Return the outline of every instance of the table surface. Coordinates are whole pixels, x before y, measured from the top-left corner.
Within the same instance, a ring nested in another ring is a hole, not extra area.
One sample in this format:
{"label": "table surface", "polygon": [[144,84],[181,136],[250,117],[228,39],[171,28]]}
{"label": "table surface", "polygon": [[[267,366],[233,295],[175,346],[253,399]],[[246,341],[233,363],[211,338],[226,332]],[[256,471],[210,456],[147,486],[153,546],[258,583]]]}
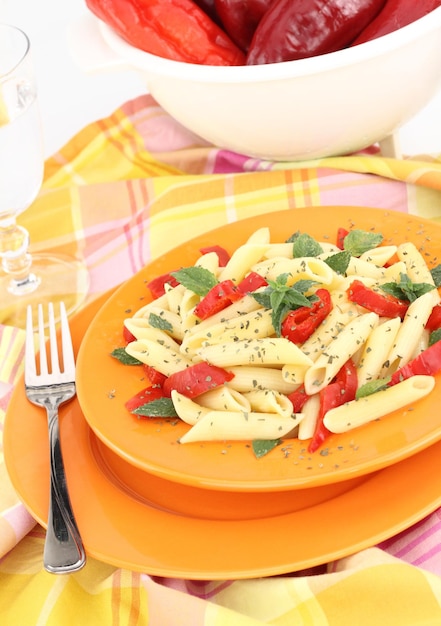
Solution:
{"label": "table surface", "polygon": [[[84,0],[0,0],[0,21],[17,25],[27,32],[33,45],[45,142],[45,152],[48,157],[88,123],[108,115],[125,101],[147,92],[141,77],[134,71],[119,68],[111,71],[85,72],[77,63],[68,44],[68,30],[85,15],[89,14]],[[424,109],[399,131],[399,142],[404,155],[441,154],[441,90]]]}

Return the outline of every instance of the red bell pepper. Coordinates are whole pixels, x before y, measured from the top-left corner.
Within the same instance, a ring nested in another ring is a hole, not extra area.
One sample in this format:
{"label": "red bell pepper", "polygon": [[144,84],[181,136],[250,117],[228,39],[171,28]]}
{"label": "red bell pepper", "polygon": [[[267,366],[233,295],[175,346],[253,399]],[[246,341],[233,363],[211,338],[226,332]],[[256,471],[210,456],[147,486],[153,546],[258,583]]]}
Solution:
{"label": "red bell pepper", "polygon": [[157,370],[153,367],[145,364],[143,364],[143,369],[152,386],[155,387],[163,387],[164,383],[167,378],[167,376]]}
{"label": "red bell pepper", "polygon": [[217,255],[219,260],[219,267],[225,267],[230,259],[229,253],[222,246],[218,245],[211,245],[213,246],[208,246],[200,249],[201,254],[206,254],[214,251]]}
{"label": "red bell pepper", "polygon": [[196,306],[194,310],[194,315],[200,319],[204,320],[227,307],[233,302],[238,300],[243,297],[243,294],[231,280],[225,280],[216,284],[201,300]]}
{"label": "red bell pepper", "polygon": [[205,362],[200,362],[175,373],[170,375],[163,384],[163,391],[165,395],[170,396],[172,390],[175,390],[184,395],[190,398],[194,398],[231,380],[234,378],[234,374],[220,367],[209,364]]}
{"label": "red bell pepper", "polygon": [[99,18],[108,25],[122,38],[134,47],[158,56],[187,63],[228,66],[245,64],[244,54],[221,28],[192,0],[86,0],[87,7]]}
{"label": "red bell pepper", "polygon": [[179,285],[179,283],[176,278],[169,273],[165,273],[151,280],[147,283],[147,287],[150,291],[154,299],[164,295],[165,291],[165,284],[169,284],[171,287],[175,287]]}
{"label": "red bell pepper", "polygon": [[332,309],[332,303],[329,291],[325,289],[318,289],[315,294],[319,299],[312,303],[311,307],[304,306],[289,312],[282,323],[281,330],[281,335],[296,344],[301,344],[305,342],[324,320]]}
{"label": "red bell pepper", "polygon": [[234,42],[245,52],[248,50],[251,41],[258,24],[274,0],[215,0],[216,13],[219,17],[224,28]]}
{"label": "red bell pepper", "polygon": [[127,401],[126,400],[125,406],[129,412],[132,412],[139,407],[143,405],[159,399],[164,397],[164,393],[160,387],[156,386],[148,386],[133,396]]}
{"label": "red bell pepper", "polygon": [[248,274],[247,274],[237,286],[238,289],[244,294],[251,293],[255,291],[260,288],[268,285],[266,279],[259,274],[252,271]]}
{"label": "red bell pepper", "polygon": [[339,227],[337,233],[337,235],[336,244],[339,249],[344,250],[344,241],[345,237],[349,234],[349,230],[346,229],[342,227]]}
{"label": "red bell pepper", "polygon": [[347,290],[349,300],[381,316],[392,318],[397,317],[404,318],[410,303],[386,293],[381,293],[368,287],[362,282],[358,280],[354,280]]}
{"label": "red bell pepper", "polygon": [[441,327],[441,303],[439,303],[433,308],[425,326],[427,330],[431,331],[436,330]]}
{"label": "red bell pepper", "polygon": [[291,402],[293,406],[293,412],[296,413],[300,412],[310,396],[306,392],[303,384],[293,392],[287,395],[288,398]]}
{"label": "red bell pepper", "polygon": [[441,341],[438,341],[430,346],[416,357],[395,372],[392,376],[389,385],[391,386],[415,375],[426,375],[433,376],[441,371]]}
{"label": "red bell pepper", "polygon": [[407,25],[428,14],[441,5],[441,0],[388,0],[383,8],[378,14],[357,37],[351,44],[353,46],[372,40],[397,30]]}
{"label": "red bell pepper", "polygon": [[128,329],[124,324],[123,329],[123,337],[126,343],[127,344],[132,342],[136,340],[136,338]]}
{"label": "red bell pepper", "polygon": [[358,383],[356,368],[352,359],[349,359],[336,376],[335,381],[323,389],[319,392],[320,404],[315,430],[308,446],[308,451],[312,453],[316,451],[321,446],[331,433],[324,424],[324,415],[331,409],[355,399]]}
{"label": "red bell pepper", "polygon": [[287,61],[309,57],[336,51],[350,44],[358,35],[374,18],[385,4],[385,0],[309,0],[276,0],[264,15],[256,29],[248,51],[246,62],[250,65]]}

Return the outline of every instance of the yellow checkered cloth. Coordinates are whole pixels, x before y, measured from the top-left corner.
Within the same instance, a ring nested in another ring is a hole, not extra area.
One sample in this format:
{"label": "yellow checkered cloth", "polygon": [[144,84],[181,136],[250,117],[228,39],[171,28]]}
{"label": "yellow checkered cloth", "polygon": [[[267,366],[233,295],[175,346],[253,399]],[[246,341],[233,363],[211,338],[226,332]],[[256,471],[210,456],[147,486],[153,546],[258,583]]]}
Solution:
{"label": "yellow checkered cloth", "polygon": [[[350,205],[378,207],[441,220],[441,159],[426,155],[400,160],[382,158],[374,149],[356,155],[323,159],[306,163],[272,163],[214,148],[177,124],[147,95],[121,105],[113,114],[86,127],[46,163],[44,185],[38,198],[20,221],[31,232],[32,250],[52,250],[75,255],[87,265],[91,276],[90,299],[131,276],[152,259],[182,242],[182,233],[189,237],[253,215],[302,207]],[[199,581],[164,579],[117,568],[90,558],[85,568],[76,574],[56,577],[42,570],[44,529],[36,525],[15,494],[0,455],[0,624],[6,626],[126,626],[258,626],[266,623],[281,626],[360,626],[378,624],[393,626],[441,624],[441,511],[437,511],[408,530],[376,547],[319,568],[280,577],[231,581]],[[22,371],[24,335],[22,330],[0,325],[0,424],[2,428],[11,392]]]}

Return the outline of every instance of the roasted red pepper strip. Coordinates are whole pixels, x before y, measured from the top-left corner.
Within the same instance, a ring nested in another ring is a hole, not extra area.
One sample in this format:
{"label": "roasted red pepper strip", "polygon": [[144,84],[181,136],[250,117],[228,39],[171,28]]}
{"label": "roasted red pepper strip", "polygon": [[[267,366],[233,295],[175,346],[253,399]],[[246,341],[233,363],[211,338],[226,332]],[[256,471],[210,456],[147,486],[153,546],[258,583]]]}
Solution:
{"label": "roasted red pepper strip", "polygon": [[388,0],[380,12],[356,38],[351,45],[357,45],[395,31],[407,25],[428,14],[441,5],[441,0]]}
{"label": "roasted red pepper strip", "polygon": [[169,273],[165,273],[153,279],[147,283],[147,287],[150,291],[154,299],[164,295],[165,291],[165,284],[169,284],[171,287],[175,287],[179,285],[179,283],[174,276]]}
{"label": "roasted red pepper strip", "polygon": [[392,376],[389,385],[394,385],[414,375],[426,375],[433,376],[441,371],[441,341],[439,341],[430,346],[416,357],[395,372]]}
{"label": "roasted red pepper strip", "polygon": [[337,235],[336,244],[339,249],[344,250],[344,241],[345,237],[349,234],[348,230],[342,227],[339,227],[337,233]]}
{"label": "roasted red pepper strip", "polygon": [[324,415],[331,409],[355,399],[358,383],[356,368],[352,359],[349,359],[337,374],[335,381],[319,392],[320,402],[320,407],[314,434],[308,446],[308,452],[315,452],[331,434],[324,424]]}
{"label": "roasted red pepper strip", "polygon": [[297,344],[301,344],[305,342],[322,322],[327,316],[332,309],[332,301],[329,291],[325,289],[318,289],[315,294],[319,300],[312,303],[311,307],[304,306],[289,312],[282,323],[281,332],[282,336]]}
{"label": "roasted red pepper strip", "polygon": [[194,315],[200,319],[204,320],[227,307],[233,302],[243,297],[243,294],[231,280],[226,280],[218,283],[206,294],[196,306],[194,310]]}
{"label": "roasted red pepper strip", "polygon": [[99,18],[108,25],[121,37],[134,47],[165,58],[188,63],[226,66],[244,64],[244,54],[233,42],[227,34],[192,0],[86,0],[87,7]]}
{"label": "roasted red pepper strip", "polygon": [[255,291],[260,288],[268,285],[266,279],[259,274],[255,272],[251,271],[236,287],[244,294],[251,293]]}
{"label": "roasted red pepper strip", "polygon": [[247,51],[257,26],[273,1],[274,0],[215,0],[216,13],[219,17],[224,28],[234,42],[245,52]]}
{"label": "roasted red pepper strip", "polygon": [[385,3],[385,0],[311,0],[307,3],[303,0],[276,0],[264,15],[256,29],[247,54],[247,64],[251,65],[287,61],[314,56],[335,51],[349,45],[379,12]]}
{"label": "roasted red pepper strip", "polygon": [[169,396],[172,390],[176,390],[180,393],[190,398],[194,398],[231,380],[234,376],[234,374],[222,368],[204,362],[200,362],[175,373],[169,376],[164,383],[163,388],[164,394]]}
{"label": "roasted red pepper strip", "polygon": [[145,364],[143,364],[143,369],[152,386],[157,387],[162,387],[167,379],[167,376],[157,370],[153,367]]}
{"label": "roasted red pepper strip", "polygon": [[436,330],[441,327],[441,303],[439,303],[433,308],[425,327],[430,331]]}
{"label": "roasted red pepper strip", "polygon": [[124,324],[123,329],[123,337],[125,341],[127,344],[132,342],[136,340],[136,338],[128,329]]}
{"label": "roasted red pepper strip", "polygon": [[293,392],[287,395],[288,398],[291,402],[293,406],[293,413],[299,413],[310,396],[306,392],[303,384],[299,387]]}
{"label": "roasted red pepper strip", "polygon": [[230,259],[229,253],[222,246],[218,245],[211,245],[213,246],[208,246],[200,249],[201,254],[206,254],[212,252],[216,253],[218,257],[219,261],[219,267],[225,267]]}
{"label": "roasted red pepper strip", "polygon": [[397,298],[389,294],[372,290],[359,280],[354,280],[347,290],[349,300],[379,315],[391,318],[398,317],[402,319],[405,315],[409,306],[409,302]]}
{"label": "roasted red pepper strip", "polygon": [[139,407],[150,402],[157,400],[164,397],[164,393],[159,386],[149,386],[130,398],[125,404],[128,411],[132,412]]}

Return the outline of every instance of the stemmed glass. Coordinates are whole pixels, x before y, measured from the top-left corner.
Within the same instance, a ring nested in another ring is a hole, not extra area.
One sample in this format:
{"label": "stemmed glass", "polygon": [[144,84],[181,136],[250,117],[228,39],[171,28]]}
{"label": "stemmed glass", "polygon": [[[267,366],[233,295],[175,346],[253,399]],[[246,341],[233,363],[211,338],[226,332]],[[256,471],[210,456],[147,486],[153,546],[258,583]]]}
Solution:
{"label": "stemmed glass", "polygon": [[88,287],[88,275],[84,266],[75,259],[53,254],[49,255],[39,254],[31,256],[29,252],[29,232],[15,221],[17,216],[30,206],[36,198],[42,184],[44,167],[43,137],[38,107],[35,75],[32,63],[29,37],[20,29],[12,25],[0,24],[0,257],[1,261],[0,282],[0,323],[25,327],[25,311],[28,304],[47,301],[57,302],[63,300],[69,313],[78,308],[84,300]]}

